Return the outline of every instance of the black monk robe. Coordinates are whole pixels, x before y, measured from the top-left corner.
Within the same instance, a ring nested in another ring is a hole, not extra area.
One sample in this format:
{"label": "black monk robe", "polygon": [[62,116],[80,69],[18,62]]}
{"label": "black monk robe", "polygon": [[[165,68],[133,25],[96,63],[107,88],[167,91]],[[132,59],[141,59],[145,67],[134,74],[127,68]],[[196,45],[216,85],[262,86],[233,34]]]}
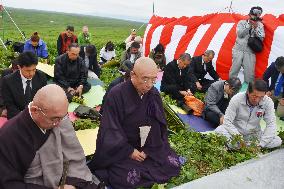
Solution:
{"label": "black monk robe", "polygon": [[[102,180],[104,181],[114,189],[125,189],[141,187],[148,187],[156,183],[166,183],[171,177],[179,175],[180,165],[179,159],[175,152],[171,149],[168,141],[166,121],[161,98],[157,89],[153,87],[148,93],[144,94],[142,98],[139,96],[130,79],[129,80],[114,87],[109,93],[106,99],[101,123],[98,135],[96,149],[93,159],[89,165],[92,172]],[[141,144],[139,126],[151,126],[151,128],[143,148]],[[148,156],[143,162],[139,162],[130,158],[134,149],[145,152]]]}

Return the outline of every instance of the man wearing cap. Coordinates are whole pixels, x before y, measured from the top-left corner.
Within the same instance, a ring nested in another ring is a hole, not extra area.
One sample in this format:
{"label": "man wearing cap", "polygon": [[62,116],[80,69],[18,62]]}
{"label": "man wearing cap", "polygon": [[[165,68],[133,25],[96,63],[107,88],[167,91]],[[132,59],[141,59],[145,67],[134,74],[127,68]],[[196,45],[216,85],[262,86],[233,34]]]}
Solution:
{"label": "man wearing cap", "polygon": [[236,31],[237,33],[237,38],[235,44],[233,48],[232,57],[233,57],[232,61],[232,67],[231,67],[229,76],[231,77],[235,77],[237,76],[239,72],[241,67],[243,67],[244,71],[244,80],[247,84],[248,83],[254,80],[255,70],[255,66],[256,60],[255,53],[248,45],[248,40],[250,36],[255,37],[257,37],[263,40],[265,36],[264,26],[260,17],[263,11],[262,8],[257,6],[258,7],[252,7],[249,14],[249,19],[239,21],[237,27]]}
{"label": "man wearing cap", "polygon": [[217,81],[212,84],[209,88],[206,94],[205,99],[205,108],[203,113],[205,120],[209,121],[212,124],[216,127],[222,124],[223,124],[224,116],[226,110],[228,106],[230,100],[232,96],[238,92],[242,85],[240,79],[238,78],[233,77],[228,80],[224,81]]}
{"label": "man wearing cap", "polygon": [[123,82],[128,80],[130,76],[130,72],[131,72],[133,68],[133,64],[128,60],[126,61],[120,66],[119,71],[122,75],[111,82],[107,89],[105,94],[103,98],[101,107],[100,111],[101,115],[103,111],[103,106],[109,92],[113,87]]}

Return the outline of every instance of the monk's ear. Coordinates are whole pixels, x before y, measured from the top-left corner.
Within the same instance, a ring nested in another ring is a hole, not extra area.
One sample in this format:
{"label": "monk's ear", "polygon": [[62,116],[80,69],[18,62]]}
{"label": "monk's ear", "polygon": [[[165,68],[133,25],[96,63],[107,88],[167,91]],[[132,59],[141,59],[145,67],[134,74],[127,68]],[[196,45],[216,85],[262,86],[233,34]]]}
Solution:
{"label": "monk's ear", "polygon": [[31,106],[30,109],[31,113],[34,114],[38,113],[38,109],[40,109],[36,106]]}

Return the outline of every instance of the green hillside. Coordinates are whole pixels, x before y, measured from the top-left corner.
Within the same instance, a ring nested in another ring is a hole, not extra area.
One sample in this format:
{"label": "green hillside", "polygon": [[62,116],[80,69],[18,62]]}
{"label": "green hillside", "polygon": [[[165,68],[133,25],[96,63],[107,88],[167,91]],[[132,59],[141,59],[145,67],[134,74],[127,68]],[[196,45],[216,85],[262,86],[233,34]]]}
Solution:
{"label": "green hillside", "polygon": [[[34,31],[38,31],[40,36],[47,44],[49,49],[50,55],[55,56],[56,54],[56,41],[60,32],[64,31],[67,25],[73,25],[75,28],[75,34],[79,34],[82,30],[82,26],[86,25],[89,26],[89,30],[93,36],[93,42],[96,46],[98,50],[109,40],[113,41],[116,45],[121,44],[129,34],[132,27],[137,29],[144,23],[123,20],[99,17],[82,15],[43,11],[22,9],[6,8],[9,12],[13,19],[17,24],[20,29],[25,33],[28,39]],[[0,19],[0,27],[5,29],[3,34],[3,30],[0,30],[0,34],[1,38],[5,41],[8,39],[14,41],[23,41],[22,37],[5,12],[2,12],[2,19]],[[145,24],[138,32],[139,35],[143,36],[145,28]]]}

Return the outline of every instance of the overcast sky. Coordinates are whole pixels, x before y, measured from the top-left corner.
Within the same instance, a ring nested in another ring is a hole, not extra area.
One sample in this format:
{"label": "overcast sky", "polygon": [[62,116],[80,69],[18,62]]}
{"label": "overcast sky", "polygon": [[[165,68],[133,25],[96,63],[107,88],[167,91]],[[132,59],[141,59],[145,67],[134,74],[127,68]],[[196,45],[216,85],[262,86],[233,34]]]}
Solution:
{"label": "overcast sky", "polygon": [[[152,15],[152,8],[153,0],[1,0],[4,6],[19,8],[32,9],[47,10],[61,12],[85,14],[126,19],[128,19],[147,22]],[[230,7],[230,0],[154,0],[155,8],[155,14],[159,16],[175,17],[186,16],[203,15],[208,13],[221,12],[219,11],[226,12],[226,7]],[[252,6],[260,6],[264,9],[264,14],[269,13],[276,15],[284,14],[284,0],[233,0],[232,7],[234,12],[243,14],[247,14]]]}

